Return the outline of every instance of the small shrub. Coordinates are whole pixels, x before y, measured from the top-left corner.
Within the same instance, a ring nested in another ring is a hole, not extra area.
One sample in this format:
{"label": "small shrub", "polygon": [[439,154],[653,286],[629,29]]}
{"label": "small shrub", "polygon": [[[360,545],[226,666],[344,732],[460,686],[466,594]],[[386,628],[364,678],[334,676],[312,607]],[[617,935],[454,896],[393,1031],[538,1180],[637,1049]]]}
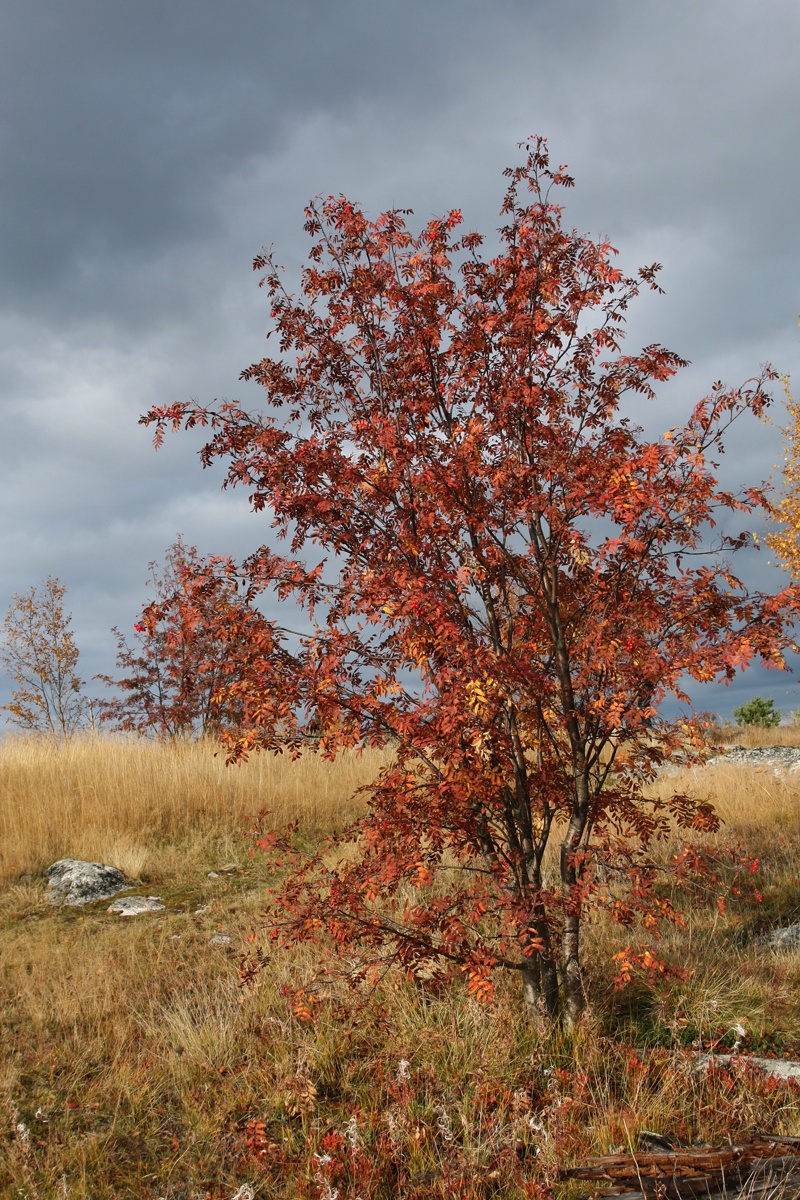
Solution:
{"label": "small shrub", "polygon": [[780,724],[781,716],[780,711],[775,709],[773,699],[765,699],[757,695],[748,702],[734,710],[734,718],[738,726],[754,726],[766,728],[774,728]]}

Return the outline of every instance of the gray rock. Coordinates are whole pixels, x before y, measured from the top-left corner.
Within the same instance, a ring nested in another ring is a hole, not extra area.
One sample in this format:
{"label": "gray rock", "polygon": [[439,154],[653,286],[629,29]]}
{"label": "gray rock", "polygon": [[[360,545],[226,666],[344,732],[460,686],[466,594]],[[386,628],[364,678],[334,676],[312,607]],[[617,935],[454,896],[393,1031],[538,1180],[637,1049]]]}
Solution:
{"label": "gray rock", "polygon": [[766,1076],[781,1079],[800,1079],[800,1062],[789,1060],[757,1057],[748,1055],[735,1056],[728,1054],[699,1054],[697,1058],[697,1065],[699,1069],[705,1069],[717,1063],[728,1069],[733,1061],[755,1067]]}
{"label": "gray rock", "polygon": [[785,746],[771,746],[748,748],[741,745],[732,745],[725,748],[722,753],[709,759],[707,766],[735,763],[784,770],[792,772],[800,769],[800,748]]}
{"label": "gray rock", "polygon": [[152,896],[131,896],[129,897],[121,897],[110,905],[107,911],[124,916],[138,915],[146,912],[159,911],[165,908],[161,898]]}
{"label": "gray rock", "polygon": [[121,871],[114,867],[103,864],[70,859],[64,859],[52,864],[46,872],[48,878],[47,897],[50,903],[69,906],[79,906],[110,897],[130,886],[129,882]]}
{"label": "gray rock", "polygon": [[217,933],[210,938],[210,945],[225,945],[230,944],[232,940],[230,936],[222,933]]}
{"label": "gray rock", "polygon": [[769,936],[769,943],[772,948],[783,950],[792,950],[800,947],[800,922],[786,927],[772,930]]}

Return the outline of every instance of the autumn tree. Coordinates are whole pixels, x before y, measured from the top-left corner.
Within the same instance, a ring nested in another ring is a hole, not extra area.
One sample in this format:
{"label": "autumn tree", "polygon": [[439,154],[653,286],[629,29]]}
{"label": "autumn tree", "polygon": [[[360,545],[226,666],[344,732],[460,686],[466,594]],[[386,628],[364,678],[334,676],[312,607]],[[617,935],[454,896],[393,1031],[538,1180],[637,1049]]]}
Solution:
{"label": "autumn tree", "polygon": [[102,675],[97,677],[120,693],[116,698],[99,702],[100,719],[126,731],[153,734],[162,739],[190,737],[240,728],[242,704],[236,699],[239,674],[246,674],[252,685],[253,672],[279,652],[270,629],[255,607],[238,594],[238,582],[230,560],[203,556],[179,538],[166,552],[163,566],[151,561],[148,583],[151,597],[134,625],[135,645],[131,647],[117,628],[113,630],[118,640],[117,677]]}
{"label": "autumn tree", "polygon": [[8,714],[11,723],[24,730],[62,737],[71,736],[87,719],[87,705],[82,691],[83,682],[77,675],[79,653],[70,628],[72,616],[64,610],[65,585],[54,577],[49,577],[37,588],[33,587],[26,593],[13,596],[11,606],[4,619],[2,627],[3,640],[0,646],[0,665],[16,684],[10,703],[0,706]]}
{"label": "autumn tree", "polygon": [[[228,484],[247,488],[253,509],[267,511],[292,550],[281,555],[265,547],[244,564],[254,590],[271,589],[304,608],[313,631],[299,645],[290,682],[243,676],[244,727],[231,752],[277,746],[264,714],[291,691],[294,709],[322,715],[324,753],[391,737],[397,754],[369,791],[366,816],[341,836],[358,847],[336,857],[325,846],[292,871],[273,919],[277,936],[326,937],[351,964],[393,961],[409,973],[462,971],[475,995],[490,996],[496,968],[517,972],[527,1007],[576,1021],[584,1006],[580,948],[587,914],[604,906],[622,923],[651,930],[676,915],[655,882],[652,846],[673,819],[689,830],[714,826],[712,810],[683,796],[648,800],[642,787],[673,753],[703,755],[701,721],[667,719],[661,704],[670,695],[689,705],[683,681],[726,681],[754,658],[780,668],[786,618],[796,595],[749,593],[730,563],[749,536],[728,533],[731,519],[765,508],[765,496],[755,487],[735,493],[719,486],[714,462],[731,423],[768,405],[769,369],[739,389],[716,384],[684,423],[650,439],[624,412],[628,397],[650,398],[684,363],[658,344],[627,354],[622,347],[626,311],[643,287],[656,289],[657,265],[627,277],[615,264],[613,248],[565,228],[556,192],[573,185],[564,168],[551,168],[545,143],[537,139],[508,178],[498,247],[485,251],[482,235],[462,232],[457,209],[413,233],[402,210],[371,220],[347,199],[330,197],[306,210],[311,247],[298,295],[289,295],[271,255],[256,258],[279,346],[242,375],[264,388],[262,410],[177,404],[151,410],[158,444],[167,428],[208,426],[203,462],[226,461]],[[312,545],[330,560],[308,565],[301,552]],[[247,717],[250,706],[262,716],[257,731]],[[690,858],[678,855],[672,867],[679,874]]]}
{"label": "autumn tree", "polygon": [[775,554],[780,565],[796,580],[800,580],[800,402],[792,397],[789,378],[785,376],[783,380],[788,423],[781,431],[784,438],[784,461],[781,473],[781,486],[779,495],[771,510],[772,528],[766,539],[767,545]]}

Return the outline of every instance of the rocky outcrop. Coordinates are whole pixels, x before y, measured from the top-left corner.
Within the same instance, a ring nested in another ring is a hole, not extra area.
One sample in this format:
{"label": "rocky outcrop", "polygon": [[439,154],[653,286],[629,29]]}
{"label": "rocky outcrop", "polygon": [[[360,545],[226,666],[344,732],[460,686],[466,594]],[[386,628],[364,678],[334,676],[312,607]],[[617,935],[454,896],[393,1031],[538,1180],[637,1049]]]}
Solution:
{"label": "rocky outcrop", "polygon": [[164,910],[165,906],[160,897],[148,896],[131,896],[129,897],[120,897],[109,906],[108,912],[124,916],[139,915],[143,913]]}
{"label": "rocky outcrop", "polygon": [[707,765],[712,766],[730,764],[740,764],[792,771],[800,770],[800,748],[788,746],[747,747],[740,745],[731,745],[725,747],[722,753],[709,759]]}
{"label": "rocky outcrop", "polygon": [[47,897],[52,904],[71,906],[81,906],[97,900],[110,898],[131,885],[122,872],[115,867],[99,863],[81,861],[67,858],[52,864],[47,871]]}

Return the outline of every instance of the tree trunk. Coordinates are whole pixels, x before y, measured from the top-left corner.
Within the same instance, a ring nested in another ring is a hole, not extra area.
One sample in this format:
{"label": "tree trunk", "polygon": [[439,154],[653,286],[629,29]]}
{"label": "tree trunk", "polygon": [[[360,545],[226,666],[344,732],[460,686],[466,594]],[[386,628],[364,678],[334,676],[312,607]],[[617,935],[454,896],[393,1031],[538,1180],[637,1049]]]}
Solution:
{"label": "tree trunk", "polygon": [[531,924],[535,931],[537,940],[543,948],[532,952],[529,962],[529,966],[521,971],[524,1003],[529,1016],[537,1019],[543,1016],[552,1020],[557,1016],[559,1007],[559,987],[557,967],[552,952],[550,934],[544,915],[538,915]]}
{"label": "tree trunk", "polygon": [[529,968],[521,970],[524,1002],[527,1014],[533,1021],[544,1017],[550,1020],[555,1019],[558,1013],[558,1001],[559,997],[558,978],[555,963],[544,960],[539,955]]}
{"label": "tree trunk", "polygon": [[562,938],[562,967],[564,998],[564,1017],[566,1025],[571,1028],[577,1024],[583,1013],[585,1005],[579,950],[579,937],[580,917],[578,913],[567,913],[565,917]]}
{"label": "tree trunk", "polygon": [[561,845],[560,860],[560,873],[566,908],[563,924],[561,943],[561,966],[564,995],[564,1018],[568,1028],[576,1025],[584,1011],[585,1003],[580,962],[580,946],[579,942],[581,911],[580,901],[575,897],[578,890],[578,873],[574,858],[586,825],[588,810],[588,790],[585,778],[578,774],[575,783],[575,798],[571,820],[567,833]]}

